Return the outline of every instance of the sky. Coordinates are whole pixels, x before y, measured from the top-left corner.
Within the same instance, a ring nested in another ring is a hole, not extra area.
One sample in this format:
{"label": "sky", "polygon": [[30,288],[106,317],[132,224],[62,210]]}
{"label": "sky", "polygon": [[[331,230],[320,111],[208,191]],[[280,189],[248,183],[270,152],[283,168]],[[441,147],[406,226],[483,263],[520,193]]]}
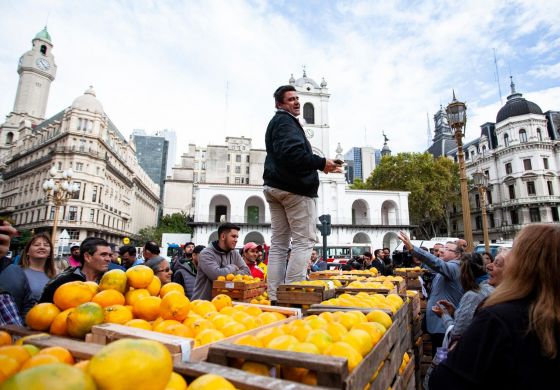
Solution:
{"label": "sky", "polygon": [[[445,1],[223,0],[219,1],[115,0],[2,0],[0,6],[0,115],[7,115],[12,109],[18,81],[17,66],[19,57],[31,48],[31,39],[48,23],[58,73],[51,87],[47,111],[48,118],[70,105],[92,84],[106,113],[127,138],[135,128],[150,131],[170,129],[177,133],[177,159],[190,142],[198,145],[225,144],[225,136],[250,136],[254,148],[264,148],[264,132],[274,112],[273,92],[279,85],[287,84],[291,74],[299,79],[305,66],[307,76],[320,83],[324,76],[329,90],[330,152],[332,156],[339,141],[344,151],[356,146],[382,147],[384,130],[392,152],[423,151],[428,147],[428,118],[433,131],[433,115],[451,101],[453,89],[458,99],[467,102],[466,141],[480,136],[480,124],[495,121],[496,114],[510,93],[510,74],[523,97],[538,104],[543,111],[560,109],[560,6],[549,0],[517,1]],[[498,78],[494,61],[494,48],[497,60]]]}

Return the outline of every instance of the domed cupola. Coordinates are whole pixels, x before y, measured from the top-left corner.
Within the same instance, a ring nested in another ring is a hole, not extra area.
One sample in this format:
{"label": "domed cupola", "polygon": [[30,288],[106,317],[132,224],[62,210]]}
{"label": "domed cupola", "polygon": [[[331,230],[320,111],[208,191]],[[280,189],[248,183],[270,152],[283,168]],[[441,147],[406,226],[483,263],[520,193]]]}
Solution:
{"label": "domed cupola", "polygon": [[511,117],[529,114],[538,114],[543,115],[541,108],[537,104],[523,98],[521,93],[517,93],[515,90],[515,85],[511,76],[511,95],[508,96],[506,104],[499,110],[496,119],[496,123],[499,123]]}
{"label": "domed cupola", "polygon": [[96,97],[95,91],[91,85],[84,93],[83,95],[75,99],[71,107],[86,111],[89,111],[95,113],[103,114],[103,108],[101,103]]}

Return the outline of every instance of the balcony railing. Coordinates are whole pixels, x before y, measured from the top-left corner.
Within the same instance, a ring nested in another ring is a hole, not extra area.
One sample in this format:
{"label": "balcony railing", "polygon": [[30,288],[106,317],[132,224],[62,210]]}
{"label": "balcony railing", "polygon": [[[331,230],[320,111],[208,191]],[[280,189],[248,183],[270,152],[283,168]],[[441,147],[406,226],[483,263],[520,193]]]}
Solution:
{"label": "balcony railing", "polygon": [[533,204],[560,203],[560,196],[548,195],[550,196],[531,196],[527,197],[504,200],[501,204],[502,207],[507,207],[528,204],[530,205]]}
{"label": "balcony railing", "polygon": [[[360,218],[356,219],[348,218],[336,218],[332,217],[332,225],[357,226],[408,226],[410,223],[405,223],[402,218],[389,218],[388,220],[385,218]],[[224,221],[243,224],[270,224],[271,221],[260,215],[258,219],[249,219],[248,215],[229,215],[225,217]],[[214,214],[206,215],[200,214],[195,217],[195,223],[220,223],[220,218],[217,219]]]}

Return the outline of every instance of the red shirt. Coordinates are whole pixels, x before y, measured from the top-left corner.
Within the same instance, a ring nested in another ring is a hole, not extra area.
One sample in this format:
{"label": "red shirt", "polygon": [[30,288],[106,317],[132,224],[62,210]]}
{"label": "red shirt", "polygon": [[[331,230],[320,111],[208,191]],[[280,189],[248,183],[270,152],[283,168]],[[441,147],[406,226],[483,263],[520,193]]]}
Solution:
{"label": "red shirt", "polygon": [[247,265],[251,272],[251,275],[254,277],[258,277],[262,279],[260,280],[264,279],[264,272],[255,264],[247,264]]}

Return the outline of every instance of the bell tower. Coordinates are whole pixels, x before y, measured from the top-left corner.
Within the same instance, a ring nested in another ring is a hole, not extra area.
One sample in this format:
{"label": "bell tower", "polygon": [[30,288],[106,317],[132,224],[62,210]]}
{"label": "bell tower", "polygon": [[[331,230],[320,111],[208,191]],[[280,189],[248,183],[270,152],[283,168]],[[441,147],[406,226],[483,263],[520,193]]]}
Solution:
{"label": "bell tower", "polygon": [[19,123],[22,119],[28,119],[34,124],[40,123],[45,117],[46,108],[48,100],[49,91],[51,82],[55,79],[57,67],[52,52],[52,44],[50,35],[46,26],[43,30],[36,34],[32,41],[32,48],[20,57],[17,71],[20,77],[16,94],[13,111],[9,116],[16,116],[15,120]]}
{"label": "bell tower", "polygon": [[293,85],[298,92],[301,109],[301,114],[299,117],[300,122],[304,130],[306,135],[312,146],[316,155],[327,156],[331,154],[329,142],[329,133],[330,127],[328,117],[328,104],[330,96],[328,92],[326,80],[322,79],[321,83],[317,84],[313,79],[307,77],[305,68],[304,66],[303,76],[296,80],[291,76],[289,80],[290,85]]}

